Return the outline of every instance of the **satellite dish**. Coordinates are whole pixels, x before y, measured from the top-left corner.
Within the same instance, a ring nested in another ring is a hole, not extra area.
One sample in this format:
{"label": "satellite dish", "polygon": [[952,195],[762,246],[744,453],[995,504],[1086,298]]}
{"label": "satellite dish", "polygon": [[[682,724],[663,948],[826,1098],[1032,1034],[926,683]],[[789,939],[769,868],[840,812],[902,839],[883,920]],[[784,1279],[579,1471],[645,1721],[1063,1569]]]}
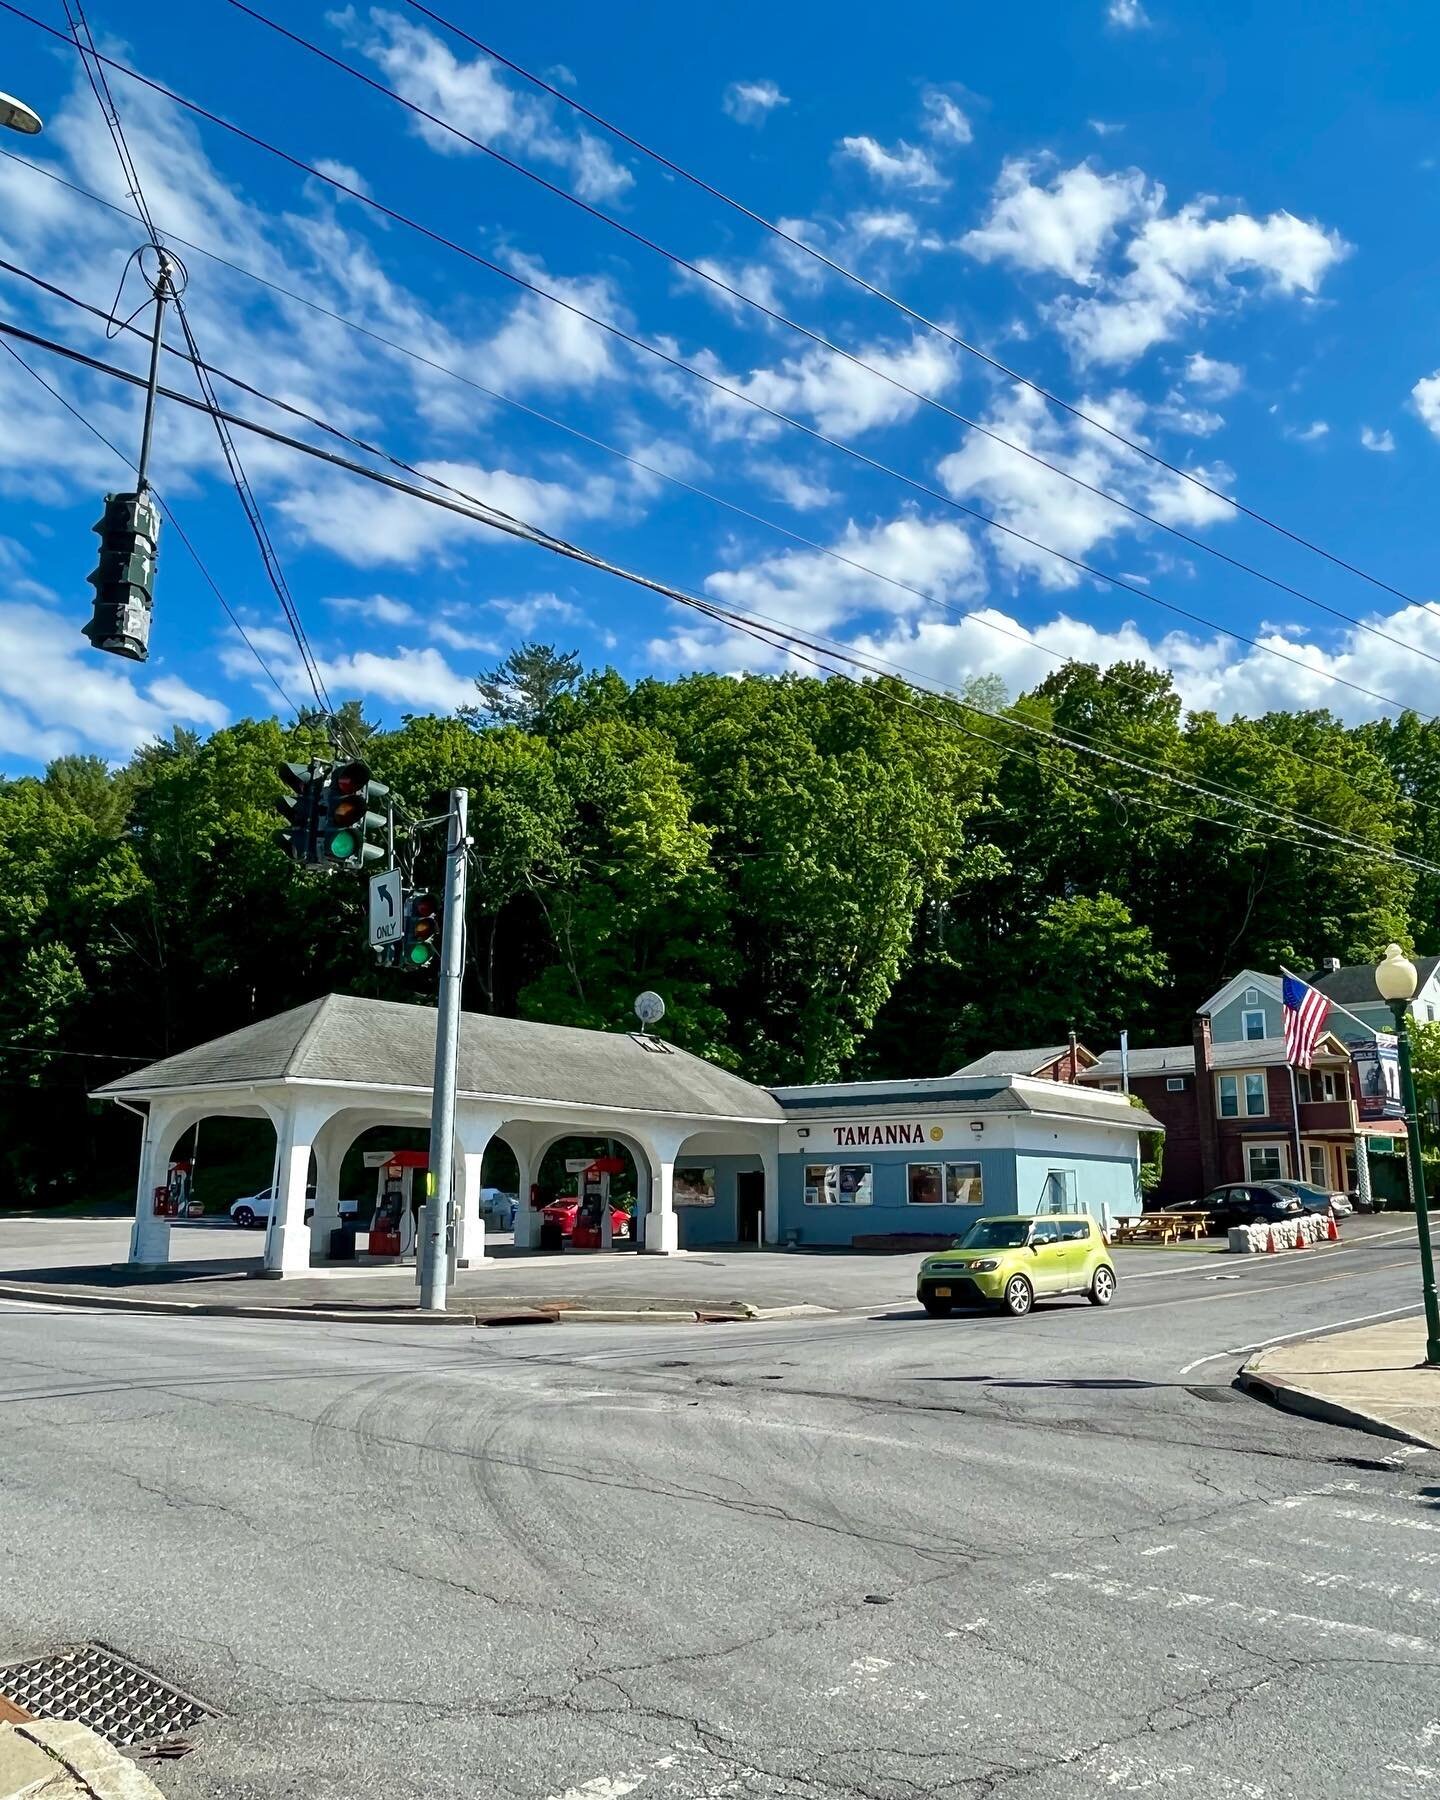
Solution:
{"label": "satellite dish", "polygon": [[664,1001],[660,995],[650,990],[646,990],[637,997],[634,1003],[634,1010],[643,1028],[656,1024],[663,1018],[666,1010]]}

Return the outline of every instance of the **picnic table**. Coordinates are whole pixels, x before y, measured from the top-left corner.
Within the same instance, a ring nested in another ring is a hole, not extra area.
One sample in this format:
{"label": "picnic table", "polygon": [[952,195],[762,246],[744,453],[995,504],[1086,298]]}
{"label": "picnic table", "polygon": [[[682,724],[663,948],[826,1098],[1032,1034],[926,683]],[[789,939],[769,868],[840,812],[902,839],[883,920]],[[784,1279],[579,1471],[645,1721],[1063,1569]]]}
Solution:
{"label": "picnic table", "polygon": [[1186,1237],[1199,1240],[1207,1233],[1210,1215],[1202,1210],[1189,1209],[1147,1212],[1139,1214],[1117,1215],[1111,1241],[1119,1244],[1151,1241],[1163,1244],[1177,1242]]}

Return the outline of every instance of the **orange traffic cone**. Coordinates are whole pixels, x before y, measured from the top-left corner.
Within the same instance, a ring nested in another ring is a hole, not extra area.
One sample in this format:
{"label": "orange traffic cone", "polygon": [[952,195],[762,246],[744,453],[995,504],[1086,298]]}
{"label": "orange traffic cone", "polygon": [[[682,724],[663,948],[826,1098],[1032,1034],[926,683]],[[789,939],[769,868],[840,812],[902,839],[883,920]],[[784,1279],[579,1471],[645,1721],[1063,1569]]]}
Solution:
{"label": "orange traffic cone", "polygon": [[1266,1252],[1270,1254],[1276,1253],[1276,1245],[1273,1232],[1273,1228],[1267,1232]]}
{"label": "orange traffic cone", "polygon": [[1340,1237],[1335,1217],[1332,1212],[1328,1217],[1327,1242],[1338,1242]]}
{"label": "orange traffic cone", "polygon": [[1302,1219],[1297,1219],[1295,1226],[1296,1237],[1295,1246],[1298,1251],[1308,1247],[1305,1232],[1306,1221]]}

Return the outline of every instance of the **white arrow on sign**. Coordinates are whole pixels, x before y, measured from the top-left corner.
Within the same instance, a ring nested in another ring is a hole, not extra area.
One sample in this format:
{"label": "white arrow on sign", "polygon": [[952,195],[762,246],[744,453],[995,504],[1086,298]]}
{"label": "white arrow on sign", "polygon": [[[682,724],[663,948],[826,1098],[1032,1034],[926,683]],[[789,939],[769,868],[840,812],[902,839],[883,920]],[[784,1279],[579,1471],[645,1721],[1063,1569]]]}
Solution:
{"label": "white arrow on sign", "polygon": [[369,940],[372,947],[379,948],[401,940],[404,932],[404,889],[399,871],[392,870],[372,876],[370,883],[369,918]]}

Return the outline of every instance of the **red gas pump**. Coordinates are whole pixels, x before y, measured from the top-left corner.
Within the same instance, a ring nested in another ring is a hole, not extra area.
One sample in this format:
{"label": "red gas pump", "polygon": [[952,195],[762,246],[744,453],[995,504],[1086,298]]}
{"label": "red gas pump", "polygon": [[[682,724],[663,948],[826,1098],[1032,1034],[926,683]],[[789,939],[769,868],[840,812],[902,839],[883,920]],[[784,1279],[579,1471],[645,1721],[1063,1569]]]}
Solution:
{"label": "red gas pump", "polygon": [[380,1195],[370,1224],[368,1244],[370,1255],[399,1257],[401,1245],[401,1220],[404,1207],[403,1189],[396,1170],[396,1178],[387,1181]]}
{"label": "red gas pump", "polygon": [[572,1249],[609,1248],[615,1236],[628,1229],[628,1216],[610,1205],[609,1190],[610,1175],[624,1172],[624,1160],[616,1157],[601,1157],[595,1159],[580,1172],[579,1204],[571,1236]]}

